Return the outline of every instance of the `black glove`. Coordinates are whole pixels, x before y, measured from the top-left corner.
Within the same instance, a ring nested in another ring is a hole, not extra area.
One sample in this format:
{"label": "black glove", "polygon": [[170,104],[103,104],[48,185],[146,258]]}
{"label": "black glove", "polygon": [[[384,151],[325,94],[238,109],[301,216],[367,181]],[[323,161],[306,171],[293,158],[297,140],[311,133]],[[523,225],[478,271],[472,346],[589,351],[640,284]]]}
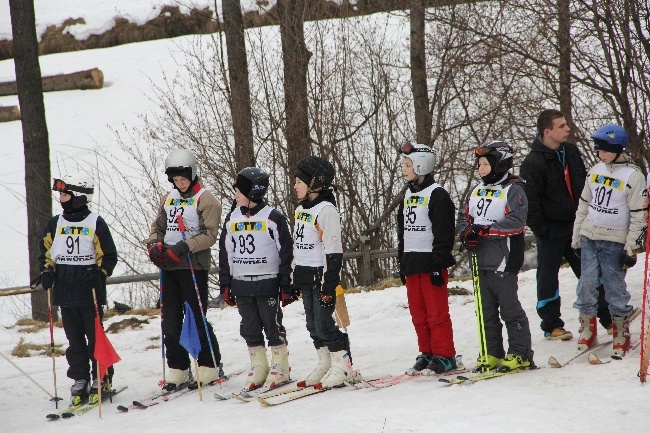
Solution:
{"label": "black glove", "polygon": [[581,248],[574,248],[573,250],[575,254],[578,258],[581,258]]}
{"label": "black glove", "polygon": [[477,234],[472,231],[473,225],[468,225],[464,231],[460,234],[459,239],[463,246],[467,251],[472,251],[476,249],[478,245],[478,238]]}
{"label": "black glove", "polygon": [[445,282],[444,281],[443,275],[441,270],[435,270],[430,273],[430,280],[432,284],[433,285],[439,287],[443,287]]}
{"label": "black glove", "polygon": [[236,298],[230,294],[230,292],[229,285],[222,285],[220,289],[221,298],[227,305],[232,306],[236,306]]}
{"label": "black glove", "polygon": [[86,269],[84,280],[86,286],[91,289],[98,289],[102,286],[104,279],[104,274],[99,266],[93,265]]}
{"label": "black glove", "polygon": [[165,253],[165,249],[163,246],[162,242],[154,242],[156,241],[148,243],[148,251],[149,257],[152,263],[156,266],[160,268],[164,266]]}
{"label": "black glove", "polygon": [[55,280],[56,279],[56,275],[54,270],[50,268],[46,268],[39,276],[41,285],[44,290],[48,290],[52,288]]}
{"label": "black glove", "polygon": [[290,285],[284,285],[280,287],[281,293],[281,304],[283,308],[287,306],[293,302],[298,300],[298,296],[300,295],[300,289]]}
{"label": "black glove", "polygon": [[400,272],[399,276],[402,283],[403,284],[405,285],[406,283],[406,277],[402,274]]}
{"label": "black glove", "polygon": [[481,237],[487,237],[489,236],[490,226],[488,225],[473,224],[470,226],[471,230],[476,236]]}
{"label": "black glove", "polygon": [[626,250],[621,256],[621,269],[625,270],[630,268],[634,266],[636,264],[637,260],[636,252],[634,250],[631,255],[629,255]]}
{"label": "black glove", "polygon": [[179,264],[183,258],[190,252],[189,248],[186,242],[181,241],[173,245],[163,245],[166,249],[164,252],[164,266],[173,266]]}

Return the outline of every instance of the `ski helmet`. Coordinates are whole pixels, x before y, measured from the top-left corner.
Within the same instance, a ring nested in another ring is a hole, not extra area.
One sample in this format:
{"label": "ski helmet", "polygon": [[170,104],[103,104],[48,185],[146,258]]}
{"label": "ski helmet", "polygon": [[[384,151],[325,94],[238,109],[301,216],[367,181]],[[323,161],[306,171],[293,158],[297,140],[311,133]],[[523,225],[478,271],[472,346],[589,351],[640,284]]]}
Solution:
{"label": "ski helmet", "polygon": [[309,156],[302,159],[298,164],[296,171],[294,172],[294,176],[298,178],[306,184],[308,185],[308,191],[317,192],[323,189],[327,189],[331,186],[335,176],[335,168],[330,162],[316,156]]}
{"label": "ski helmet", "polygon": [[72,196],[71,208],[77,209],[91,203],[94,191],[95,182],[89,177],[81,173],[73,173],[65,175],[62,179],[54,179],[52,190],[54,191],[63,192]]}
{"label": "ski helmet", "polygon": [[176,149],[169,154],[165,161],[165,174],[167,174],[169,182],[173,183],[173,176],[181,176],[191,181],[196,180],[197,172],[197,162],[195,156],[189,151],[185,149]]}
{"label": "ski helmet", "polygon": [[248,167],[241,170],[238,174],[232,188],[237,188],[243,195],[253,202],[258,202],[264,197],[268,190],[269,186],[269,175],[262,169],[254,167]]}
{"label": "ski helmet", "polygon": [[506,142],[497,140],[481,146],[475,149],[475,154],[476,158],[485,157],[490,164],[491,170],[489,174],[480,178],[486,183],[492,183],[498,180],[508,172],[512,166],[513,162],[514,150]]}
{"label": "ski helmet", "polygon": [[412,161],[414,173],[418,176],[424,176],[432,172],[437,162],[437,156],[436,152],[426,145],[420,144],[416,144],[414,145],[409,142],[405,142],[400,145],[399,152],[404,155],[404,158],[408,158]]}
{"label": "ski helmet", "polygon": [[621,126],[614,124],[608,124],[603,126],[591,135],[592,140],[593,138],[595,150],[601,150],[609,152],[616,153],[620,155],[626,147],[628,143],[628,134]]}

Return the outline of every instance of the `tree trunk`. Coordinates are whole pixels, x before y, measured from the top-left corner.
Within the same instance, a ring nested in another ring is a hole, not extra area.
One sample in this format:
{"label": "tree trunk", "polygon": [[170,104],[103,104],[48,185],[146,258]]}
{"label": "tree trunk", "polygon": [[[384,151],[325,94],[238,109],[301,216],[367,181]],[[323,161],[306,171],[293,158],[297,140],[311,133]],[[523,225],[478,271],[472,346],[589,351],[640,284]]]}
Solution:
{"label": "tree trunk", "polygon": [[307,93],[307,80],[308,64],[312,53],[308,51],[305,44],[303,24],[303,14],[306,0],[278,0],[277,6],[280,25],[283,60],[284,80],[285,114],[286,118],[285,137],[287,142],[289,174],[293,172],[299,161],[312,153],[309,135],[308,102]]}
{"label": "tree trunk", "polygon": [[571,78],[571,39],[570,30],[571,26],[570,19],[570,0],[557,0],[558,29],[557,36],[557,45],[559,57],[558,69],[559,83],[559,95],[560,110],[565,116],[565,118],[571,130],[569,140],[573,141],[575,134],[575,129],[572,118],[572,101]]}
{"label": "tree trunk", "polygon": [[410,0],[410,48],[411,70],[412,90],[414,105],[417,143],[424,144],[430,146],[431,136],[431,126],[432,122],[429,110],[429,103],[426,64],[425,47],[425,0]]}
{"label": "tree trunk", "polygon": [[244,29],[240,0],[222,0],[222,9],[225,31],[227,50],[229,79],[230,85],[230,107],[234,132],[236,162],[238,171],[246,167],[256,166],[253,142],[253,136],[248,68]]}
{"label": "tree trunk", "polygon": [[[9,0],[14,48],[14,59],[19,103],[21,111],[25,161],[25,179],[28,222],[28,239],[30,280],[38,276],[40,269],[38,261],[40,236],[52,214],[52,203],[50,185],[51,180],[48,135],[45,114],[41,76],[38,54],[38,43],[36,34],[34,4],[32,0]],[[42,291],[31,294],[33,320],[48,321],[47,294]]]}

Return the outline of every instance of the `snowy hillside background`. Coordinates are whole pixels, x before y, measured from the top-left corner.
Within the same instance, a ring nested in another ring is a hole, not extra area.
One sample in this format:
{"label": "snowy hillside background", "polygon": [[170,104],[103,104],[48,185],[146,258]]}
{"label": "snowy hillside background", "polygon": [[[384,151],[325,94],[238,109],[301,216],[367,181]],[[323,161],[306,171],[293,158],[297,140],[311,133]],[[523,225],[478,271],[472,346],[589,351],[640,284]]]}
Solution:
{"label": "snowy hillside background", "polygon": [[[576,342],[548,342],[543,339],[535,309],[535,271],[520,274],[520,298],[531,323],[536,362],[543,369],[468,386],[448,388],[424,378],[383,390],[336,390],[274,408],[260,407],[259,403],[216,402],[207,389],[202,403],[195,394],[136,413],[118,414],[114,406],[128,403],[153,391],[162,375],[160,348],[146,349],[149,345],[159,345],[160,325],[156,317],[141,328],[108,335],[124,361],[116,365],[115,384],[130,387],[104,408],[104,420],[98,421],[96,411],[79,418],[47,424],[44,416],[55,408],[46,395],[4,360],[0,359],[0,432],[68,432],[119,429],[144,433],[173,431],[402,432],[438,431],[443,432],[598,432],[643,431],[648,422],[649,390],[638,382],[639,350],[633,351],[624,360],[601,366],[589,366],[584,358],[560,370],[547,368],[546,361],[551,354],[561,361],[573,353]],[[43,76],[98,67],[106,74],[106,87],[99,91],[52,92],[45,95],[53,174],[58,177],[79,163],[94,164],[97,150],[120,152],[109,125],[138,125],[139,115],[155,108],[150,98],[154,97],[150,84],[179,70],[174,58],[181,44],[193,40],[193,36],[103,49],[45,56],[40,59]],[[367,374],[400,373],[412,364],[417,353],[415,335],[410,320],[404,286],[373,292],[347,296],[352,323],[349,329],[355,366]],[[28,284],[22,133],[19,121],[0,124],[0,199],[3,204],[3,238],[0,253],[0,285],[4,287]],[[116,15],[130,14],[135,20],[144,20],[165,1],[94,1],[92,9],[78,0],[36,0],[38,26],[57,24],[70,15],[66,10],[92,10],[83,14],[88,24],[78,35],[106,27]],[[27,343],[50,343],[47,329],[27,334],[14,325],[18,317],[28,316],[28,296],[0,297],[0,351],[8,356],[22,337]],[[239,334],[239,316],[235,308],[207,312],[219,339],[226,372],[241,368],[248,364],[247,350]],[[285,310],[293,378],[304,378],[317,361],[305,327],[301,304],[294,303]],[[472,296],[453,296],[450,300],[457,352],[463,355],[466,365],[473,365],[478,349]],[[569,330],[577,333],[577,312],[570,306],[575,298],[576,279],[568,269],[561,270],[562,311]],[[52,366],[49,357],[11,358],[52,393]],[[627,276],[634,306],[640,305],[643,280],[643,256]],[[63,356],[57,359],[58,394],[67,397],[70,383]],[[0,2],[0,35],[10,34],[8,2]],[[14,80],[14,66],[11,60],[0,62],[0,81]],[[0,105],[17,105],[17,97],[0,97]],[[55,342],[66,342],[62,329],[56,328]],[[109,287],[109,298],[116,301],[120,290]],[[640,319],[632,325],[633,337],[638,336]],[[107,320],[106,326],[126,318],[117,316]],[[450,285],[471,289],[470,281]],[[597,352],[607,359],[609,346]],[[227,387],[243,384],[241,376]],[[114,173],[116,177],[133,173]]]}

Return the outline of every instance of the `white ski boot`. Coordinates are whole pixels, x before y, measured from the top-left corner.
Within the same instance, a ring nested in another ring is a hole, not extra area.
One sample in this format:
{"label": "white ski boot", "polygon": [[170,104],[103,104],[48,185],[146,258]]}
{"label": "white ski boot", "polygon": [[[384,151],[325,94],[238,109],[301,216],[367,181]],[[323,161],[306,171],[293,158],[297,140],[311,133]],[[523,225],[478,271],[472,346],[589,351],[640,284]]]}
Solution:
{"label": "white ski boot", "polygon": [[346,380],[352,379],[352,366],[348,352],[345,350],[334,352],[330,352],[331,362],[331,368],[323,378],[320,383],[315,385],[315,388],[320,389],[327,389],[342,386]]}
{"label": "white ski boot", "polygon": [[244,389],[249,391],[261,387],[264,383],[269,372],[269,367],[266,355],[266,348],[263,346],[248,347],[251,364],[251,368],[247,377]]}
{"label": "white ski boot", "polygon": [[329,350],[325,347],[321,347],[316,350],[319,358],[319,362],[317,366],[308,377],[304,380],[298,382],[297,387],[310,387],[315,385],[319,383],[329,370],[331,366],[331,359]]}
{"label": "white ski boot", "polygon": [[271,368],[263,387],[270,389],[290,381],[290,370],[288,358],[289,354],[288,348],[286,344],[275,346],[271,347],[272,356],[271,357]]}
{"label": "white ski boot", "polygon": [[173,391],[183,385],[189,382],[191,377],[189,369],[184,370],[178,369],[170,368],[167,374],[165,382],[163,389],[167,391]]}
{"label": "white ski boot", "polygon": [[579,338],[577,346],[577,350],[581,352],[585,351],[596,345],[598,343],[597,334],[597,329],[596,316],[586,315],[581,314],[579,318],[580,322],[579,334]]}
{"label": "white ski boot", "polygon": [[626,318],[618,316],[613,316],[613,353],[612,357],[616,359],[622,359],[630,349],[630,341],[629,322]]}

